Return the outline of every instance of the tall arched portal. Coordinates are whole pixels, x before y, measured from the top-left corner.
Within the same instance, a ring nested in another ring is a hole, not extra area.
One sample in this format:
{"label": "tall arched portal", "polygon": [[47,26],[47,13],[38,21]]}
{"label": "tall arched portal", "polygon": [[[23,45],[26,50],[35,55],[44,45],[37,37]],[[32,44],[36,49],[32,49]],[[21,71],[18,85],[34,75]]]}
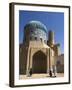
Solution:
{"label": "tall arched portal", "polygon": [[32,68],[33,73],[46,73],[47,71],[47,57],[42,51],[38,51],[33,55],[33,59]]}

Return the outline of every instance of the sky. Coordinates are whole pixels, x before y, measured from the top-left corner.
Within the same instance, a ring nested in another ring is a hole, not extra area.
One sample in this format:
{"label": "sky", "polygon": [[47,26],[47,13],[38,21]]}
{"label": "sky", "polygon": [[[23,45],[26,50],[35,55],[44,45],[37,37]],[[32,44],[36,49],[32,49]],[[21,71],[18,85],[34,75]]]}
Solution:
{"label": "sky", "polygon": [[35,11],[26,11],[22,10],[24,11],[20,10],[19,13],[19,43],[22,43],[23,42],[24,32],[24,27],[28,22],[33,21],[33,20],[42,22],[47,28],[48,32],[50,30],[54,31],[55,35],[54,37],[55,41],[55,43],[60,43],[60,47],[61,53],[64,53],[64,13],[58,12],[49,12]]}

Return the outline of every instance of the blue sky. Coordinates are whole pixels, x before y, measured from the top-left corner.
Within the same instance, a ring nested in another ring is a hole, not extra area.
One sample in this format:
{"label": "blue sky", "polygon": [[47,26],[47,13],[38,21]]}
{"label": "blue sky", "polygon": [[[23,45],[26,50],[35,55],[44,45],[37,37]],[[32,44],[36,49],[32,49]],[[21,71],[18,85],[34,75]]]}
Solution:
{"label": "blue sky", "polygon": [[62,54],[64,51],[64,13],[59,12],[61,13],[57,12],[48,12],[34,11],[26,11],[22,10],[24,11],[20,10],[19,13],[19,43],[22,43],[23,41],[24,27],[29,21],[33,20],[42,22],[45,26],[46,24],[46,26],[49,32],[49,30],[51,30],[55,32],[55,43],[60,43],[61,49]]}

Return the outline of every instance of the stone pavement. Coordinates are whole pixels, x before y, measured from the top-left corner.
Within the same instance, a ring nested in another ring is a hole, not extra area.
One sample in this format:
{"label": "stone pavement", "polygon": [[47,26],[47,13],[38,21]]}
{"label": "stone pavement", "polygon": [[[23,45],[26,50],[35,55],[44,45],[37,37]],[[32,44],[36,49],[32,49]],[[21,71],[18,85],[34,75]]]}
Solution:
{"label": "stone pavement", "polygon": [[[20,75],[19,79],[35,79],[35,78],[46,78],[47,77],[47,78],[54,78],[54,76],[52,77],[49,76],[48,74],[32,74],[32,76],[28,77],[26,75]],[[57,74],[57,77],[63,77],[64,76],[64,73],[59,73]],[[56,78],[56,77],[55,77]]]}

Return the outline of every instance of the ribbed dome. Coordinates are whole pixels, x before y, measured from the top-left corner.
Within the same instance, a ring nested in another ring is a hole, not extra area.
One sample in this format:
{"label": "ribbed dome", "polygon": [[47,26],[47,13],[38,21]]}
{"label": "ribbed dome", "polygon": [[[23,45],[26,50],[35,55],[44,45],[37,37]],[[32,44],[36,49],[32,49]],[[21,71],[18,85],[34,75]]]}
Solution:
{"label": "ribbed dome", "polygon": [[28,29],[32,28],[30,29],[34,28],[32,29],[36,28],[34,29],[45,30],[43,31],[47,32],[47,29],[45,25],[39,21],[30,21],[30,22],[26,24],[25,28],[30,28]]}

